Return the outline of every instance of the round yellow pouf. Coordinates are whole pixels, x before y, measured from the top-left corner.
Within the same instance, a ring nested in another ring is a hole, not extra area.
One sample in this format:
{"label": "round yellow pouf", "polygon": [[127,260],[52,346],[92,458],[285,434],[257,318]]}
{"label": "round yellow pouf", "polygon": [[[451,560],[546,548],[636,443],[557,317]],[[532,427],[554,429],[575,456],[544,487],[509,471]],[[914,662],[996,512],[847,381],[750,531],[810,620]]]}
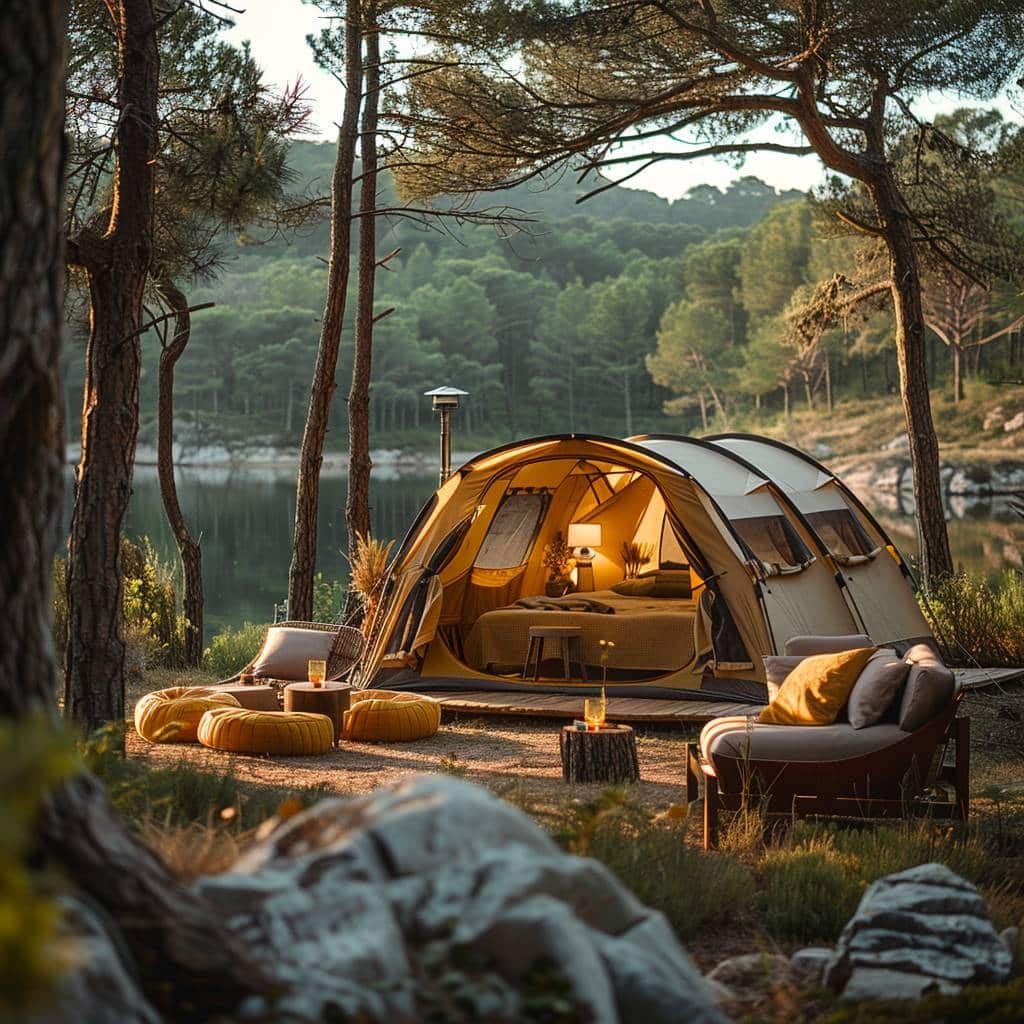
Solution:
{"label": "round yellow pouf", "polygon": [[326,715],[304,712],[279,712],[251,710],[239,707],[214,709],[206,713],[199,722],[198,739],[202,745],[222,751],[285,756],[319,755],[327,752],[334,743],[334,724]]}
{"label": "round yellow pouf", "polygon": [[381,690],[352,690],[350,709],[344,715],[343,740],[377,742],[404,742],[429,737],[436,733],[440,725],[441,704],[434,699],[413,693]]}
{"label": "round yellow pouf", "polygon": [[196,742],[199,721],[206,712],[212,709],[225,707],[236,708],[240,706],[236,698],[229,694],[205,687],[175,687],[157,691],[144,695],[136,704],[134,717],[136,730],[141,737],[151,742]]}

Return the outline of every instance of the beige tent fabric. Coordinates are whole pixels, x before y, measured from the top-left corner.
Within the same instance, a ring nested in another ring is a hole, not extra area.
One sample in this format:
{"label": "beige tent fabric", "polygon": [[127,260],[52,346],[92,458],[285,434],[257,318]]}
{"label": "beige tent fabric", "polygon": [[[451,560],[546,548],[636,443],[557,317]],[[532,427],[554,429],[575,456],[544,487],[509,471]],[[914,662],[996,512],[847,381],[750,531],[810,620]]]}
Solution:
{"label": "beige tent fabric", "polygon": [[886,546],[891,543],[857,507],[841,481],[802,458],[799,454],[755,438],[724,438],[715,440],[716,444],[745,458],[781,484],[798,508],[806,514],[820,511],[845,510],[852,514],[875,545],[875,550],[866,559],[840,560],[840,565],[855,618],[876,644],[883,645],[932,636],[932,632],[920,609],[910,584],[895,558],[886,551]]}

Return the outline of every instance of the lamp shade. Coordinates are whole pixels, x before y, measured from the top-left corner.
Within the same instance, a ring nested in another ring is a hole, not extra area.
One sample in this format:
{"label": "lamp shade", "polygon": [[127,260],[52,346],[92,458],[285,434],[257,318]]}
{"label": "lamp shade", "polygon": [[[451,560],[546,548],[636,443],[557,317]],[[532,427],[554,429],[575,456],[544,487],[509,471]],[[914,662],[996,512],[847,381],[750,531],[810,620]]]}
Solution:
{"label": "lamp shade", "polygon": [[567,545],[572,548],[592,548],[600,546],[602,542],[602,529],[600,523],[573,523],[568,527]]}

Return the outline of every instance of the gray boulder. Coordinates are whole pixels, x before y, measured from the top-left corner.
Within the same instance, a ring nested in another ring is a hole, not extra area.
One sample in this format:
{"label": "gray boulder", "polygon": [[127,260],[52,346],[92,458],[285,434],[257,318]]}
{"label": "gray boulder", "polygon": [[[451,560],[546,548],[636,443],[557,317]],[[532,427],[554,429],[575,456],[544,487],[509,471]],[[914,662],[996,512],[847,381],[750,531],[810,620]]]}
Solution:
{"label": "gray boulder", "polygon": [[1012,968],[1012,957],[991,923],[984,902],[975,887],[941,864],[925,864],[874,882],[865,893],[855,914],[845,927],[826,970],[826,982],[848,999],[879,998],[916,998],[930,990],[953,993],[970,983],[996,984],[1006,981]]}
{"label": "gray boulder", "polygon": [[578,1010],[583,1018],[600,1024],[723,1021],[712,994],[661,915],[643,906],[598,862],[566,855],[528,817],[474,785],[446,776],[420,776],[354,800],[326,800],[299,815],[247,851],[228,874],[201,879],[195,886],[265,957],[283,993],[272,1003],[254,998],[243,1007],[244,1018],[291,1024],[311,1024],[341,1014],[369,1021],[398,1022],[428,1019],[514,1021],[522,1018],[524,1002]]}

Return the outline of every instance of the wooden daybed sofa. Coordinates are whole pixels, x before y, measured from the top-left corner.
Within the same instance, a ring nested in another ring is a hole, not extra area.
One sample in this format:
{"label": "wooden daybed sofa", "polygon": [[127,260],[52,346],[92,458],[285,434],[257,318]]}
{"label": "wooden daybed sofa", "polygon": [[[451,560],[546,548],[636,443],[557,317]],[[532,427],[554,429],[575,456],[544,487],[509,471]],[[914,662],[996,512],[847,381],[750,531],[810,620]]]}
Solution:
{"label": "wooden daybed sofa", "polygon": [[[824,726],[772,725],[742,717],[712,720],[702,731],[699,744],[688,744],[686,756],[687,800],[696,801],[704,784],[704,849],[714,848],[718,841],[720,810],[736,811],[746,807],[759,808],[768,818],[813,816],[890,820],[917,814],[939,819],[967,820],[969,809],[969,718],[956,716],[963,695],[942,679],[942,693],[935,693],[936,711],[919,727],[907,732],[891,719],[859,730],[843,721]],[[787,655],[823,652],[818,638],[796,638],[786,646]],[[836,638],[835,651],[853,648],[864,638]],[[907,657],[914,672],[916,651],[913,647]],[[951,747],[952,763],[944,763]]]}

